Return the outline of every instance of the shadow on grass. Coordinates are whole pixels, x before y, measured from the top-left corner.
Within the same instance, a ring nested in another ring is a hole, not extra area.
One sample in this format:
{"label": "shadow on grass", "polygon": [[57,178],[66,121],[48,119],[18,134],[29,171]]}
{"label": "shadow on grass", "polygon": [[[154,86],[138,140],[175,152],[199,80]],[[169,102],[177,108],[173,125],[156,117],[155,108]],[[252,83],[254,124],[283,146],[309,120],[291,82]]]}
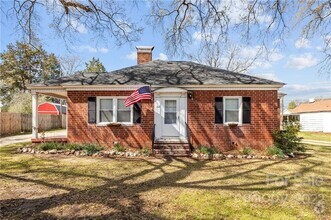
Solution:
{"label": "shadow on grass", "polygon": [[[67,205],[92,203],[97,204],[101,204],[109,209],[114,210],[109,214],[98,214],[98,212],[91,213],[84,218],[95,218],[133,219],[137,218],[150,219],[158,219],[162,217],[148,211],[145,206],[149,205],[142,199],[139,194],[156,189],[171,187],[172,188],[179,188],[211,190],[220,190],[247,191],[258,190],[269,191],[277,189],[284,189],[290,186],[271,186],[266,188],[266,182],[261,180],[257,181],[253,180],[247,183],[229,185],[222,182],[227,180],[236,178],[251,174],[253,172],[264,172],[264,170],[284,162],[285,161],[253,161],[233,164],[220,167],[218,169],[234,168],[237,172],[228,174],[222,177],[186,182],[181,182],[194,172],[206,169],[207,165],[211,161],[205,161],[191,160],[183,158],[173,158],[170,160],[154,162],[147,160],[143,161],[150,167],[133,174],[118,178],[111,178],[82,173],[76,173],[68,171],[61,171],[50,168],[29,169],[29,165],[23,166],[28,172],[35,173],[47,173],[52,174],[56,173],[65,176],[70,175],[79,177],[94,178],[102,180],[104,184],[87,189],[79,189],[61,186],[61,185],[19,176],[0,173],[0,178],[12,179],[27,184],[37,184],[56,189],[65,189],[67,193],[40,198],[26,198],[0,200],[0,219],[24,218],[54,219],[58,217],[44,211],[58,207]],[[158,171],[162,173],[160,176],[137,183],[127,183],[133,180],[153,172]],[[310,164],[297,171],[304,174],[323,164],[316,162],[310,162]],[[172,172],[165,172],[165,167],[176,169]],[[245,167],[249,165],[255,165],[250,170]],[[286,161],[290,165],[296,161]],[[127,202],[125,203],[121,202],[124,198]],[[216,183],[218,184],[207,185],[209,183]],[[66,218],[72,218],[72,216],[66,216]],[[172,163],[181,164],[179,166]]]}

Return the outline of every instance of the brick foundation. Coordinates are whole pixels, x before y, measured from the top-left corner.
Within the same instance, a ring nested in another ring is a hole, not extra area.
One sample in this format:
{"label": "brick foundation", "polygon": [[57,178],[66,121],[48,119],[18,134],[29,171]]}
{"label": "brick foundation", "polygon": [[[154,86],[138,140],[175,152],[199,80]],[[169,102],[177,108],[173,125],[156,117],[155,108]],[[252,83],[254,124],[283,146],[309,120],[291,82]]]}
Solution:
{"label": "brick foundation", "polygon": [[[268,91],[263,90],[259,91],[244,90],[232,91],[223,90],[219,91],[204,91],[193,91],[193,99],[188,99],[188,123],[191,133],[191,141],[193,146],[204,145],[217,147],[224,151],[245,147],[258,148],[264,148],[272,144],[272,131],[279,129],[280,124],[277,91],[272,90]],[[68,91],[68,142],[75,142],[84,143],[88,142],[97,143],[111,147],[115,141],[119,142],[123,145],[134,148],[151,147],[152,143],[151,137],[154,121],[153,100],[142,100],[142,123],[131,126],[107,127],[99,127],[95,124],[88,124],[87,103],[87,98],[91,96],[129,96],[133,91]],[[214,98],[224,96],[240,96],[251,97],[251,123],[235,128],[231,128],[223,125],[214,123]]]}

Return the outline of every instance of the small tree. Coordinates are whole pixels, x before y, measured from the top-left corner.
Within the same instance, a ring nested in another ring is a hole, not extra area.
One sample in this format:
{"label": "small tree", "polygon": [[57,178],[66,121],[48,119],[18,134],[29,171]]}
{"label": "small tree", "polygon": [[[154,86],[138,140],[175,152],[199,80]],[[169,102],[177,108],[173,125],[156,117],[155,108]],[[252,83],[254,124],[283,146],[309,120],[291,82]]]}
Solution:
{"label": "small tree", "polygon": [[0,54],[0,100],[6,109],[11,101],[15,93],[20,92],[25,92],[27,89],[27,85],[36,82],[40,82],[45,80],[52,79],[59,77],[61,72],[60,69],[60,65],[55,55],[47,53],[40,45],[36,49],[25,43],[19,42],[14,43],[16,44],[11,44],[7,45],[7,50],[1,53]]}
{"label": "small tree", "polygon": [[288,109],[293,109],[297,107],[297,105],[295,101],[293,99],[288,105]]}
{"label": "small tree", "polygon": [[104,66],[100,61],[98,58],[94,58],[94,57],[87,63],[85,63],[86,67],[85,72],[106,72],[106,70]]}
{"label": "small tree", "polygon": [[[11,101],[8,105],[8,112],[21,113],[32,113],[32,97],[30,93],[26,92],[18,92],[14,94]],[[37,100],[41,103],[46,101],[46,97],[44,96],[39,96],[39,100]]]}
{"label": "small tree", "polygon": [[284,125],[284,130],[274,132],[273,135],[275,147],[282,150],[282,152],[286,154],[290,154],[296,151],[305,151],[305,148],[302,146],[301,141],[302,137],[298,137],[298,132],[300,131],[300,127],[299,123],[291,122]]}

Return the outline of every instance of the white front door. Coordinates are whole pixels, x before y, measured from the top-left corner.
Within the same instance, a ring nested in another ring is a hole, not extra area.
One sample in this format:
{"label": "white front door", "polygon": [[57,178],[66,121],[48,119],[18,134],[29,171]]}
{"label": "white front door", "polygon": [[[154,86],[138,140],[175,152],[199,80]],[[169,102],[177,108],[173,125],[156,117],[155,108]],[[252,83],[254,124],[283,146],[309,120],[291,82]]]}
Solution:
{"label": "white front door", "polygon": [[187,117],[187,91],[179,88],[163,88],[155,91],[154,94],[154,113],[155,135],[155,139],[186,139],[187,137],[186,127]]}
{"label": "white front door", "polygon": [[180,120],[179,113],[180,115],[179,108],[179,99],[177,98],[166,98],[162,99],[161,109],[162,127],[162,137],[179,137],[180,135],[180,130],[179,132],[180,126]]}

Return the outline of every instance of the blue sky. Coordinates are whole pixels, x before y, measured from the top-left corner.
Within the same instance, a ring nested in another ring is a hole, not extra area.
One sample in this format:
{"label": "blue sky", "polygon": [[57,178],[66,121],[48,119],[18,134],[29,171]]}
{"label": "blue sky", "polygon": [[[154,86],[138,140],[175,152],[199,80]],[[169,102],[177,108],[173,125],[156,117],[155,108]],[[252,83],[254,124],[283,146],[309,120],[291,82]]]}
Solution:
{"label": "blue sky", "polygon": [[[269,62],[263,61],[258,61],[254,68],[249,71],[250,74],[259,76],[283,82],[287,84],[281,91],[288,94],[286,97],[286,103],[293,99],[302,100],[312,98],[331,98],[331,82],[327,74],[319,73],[319,68],[318,63],[323,59],[321,48],[323,39],[320,37],[310,40],[300,37],[298,31],[293,31],[286,39],[285,44],[274,52],[271,56]],[[153,53],[153,59],[158,59],[181,60],[181,57],[172,57],[166,53],[163,37],[160,32],[154,31],[152,26],[143,25],[145,29],[139,41],[119,47],[115,46],[110,37],[108,45],[101,43],[91,39],[91,33],[83,26],[77,26],[77,37],[79,41],[73,45],[66,46],[62,39],[55,37],[53,30],[48,27],[50,21],[41,16],[43,18],[41,22],[41,32],[39,36],[42,40],[43,46],[48,52],[52,52],[59,56],[74,55],[80,56],[85,63],[93,57],[98,57],[109,71],[136,64],[135,49],[135,45],[151,45],[155,46]],[[20,39],[19,34],[15,33],[13,19],[7,19],[1,12],[1,40],[0,51],[2,52],[6,49],[6,45]],[[256,53],[259,45],[251,45],[240,51],[246,56]],[[148,8],[140,7],[141,13],[146,13]],[[132,14],[132,19],[137,19],[139,15]],[[199,40],[195,38],[197,46]]]}

